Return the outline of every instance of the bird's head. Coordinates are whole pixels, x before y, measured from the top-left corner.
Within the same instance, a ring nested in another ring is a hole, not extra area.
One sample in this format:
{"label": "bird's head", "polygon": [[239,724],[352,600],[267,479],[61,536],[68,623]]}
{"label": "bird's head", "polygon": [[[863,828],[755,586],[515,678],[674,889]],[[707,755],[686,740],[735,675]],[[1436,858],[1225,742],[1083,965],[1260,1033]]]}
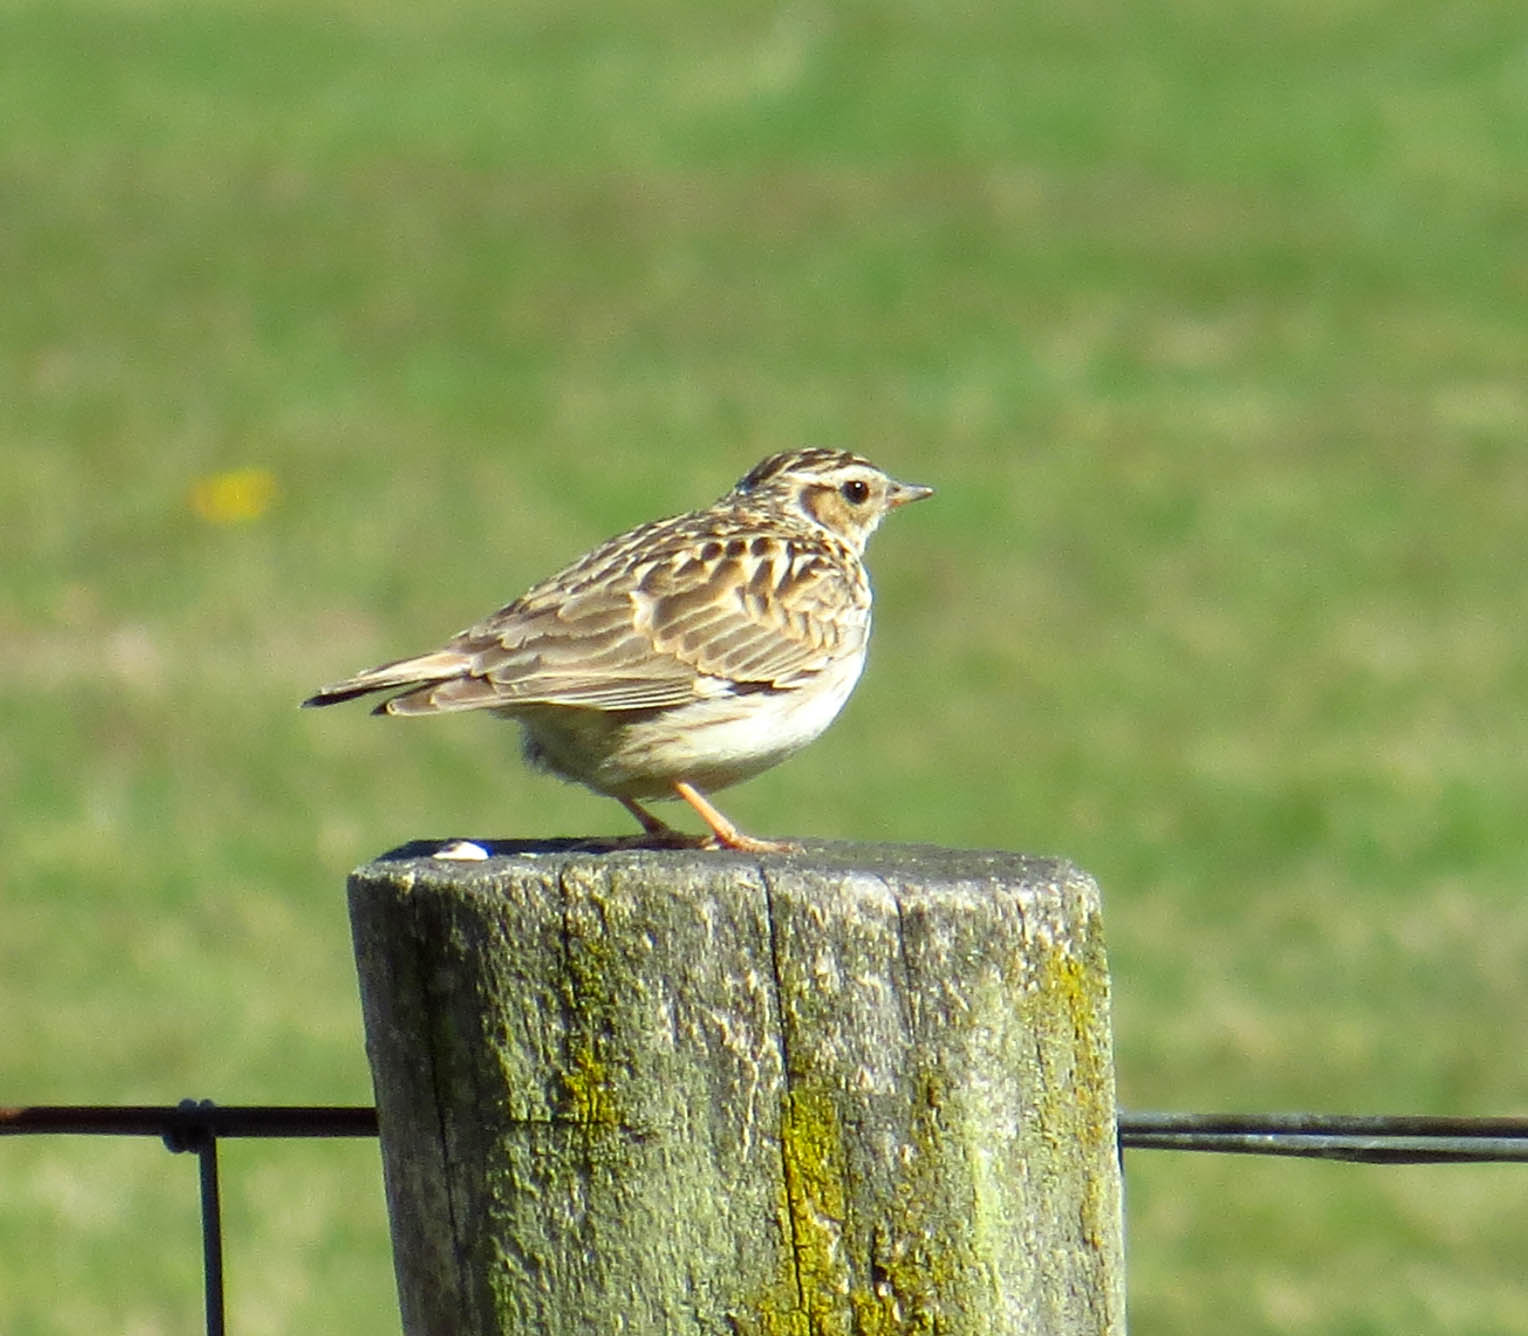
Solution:
{"label": "bird's head", "polygon": [[816,448],[804,448],[771,456],[758,463],[736,486],[730,496],[750,505],[777,509],[829,531],[859,552],[884,516],[900,506],[933,495],[930,486],[899,482],[869,461],[850,452]]}

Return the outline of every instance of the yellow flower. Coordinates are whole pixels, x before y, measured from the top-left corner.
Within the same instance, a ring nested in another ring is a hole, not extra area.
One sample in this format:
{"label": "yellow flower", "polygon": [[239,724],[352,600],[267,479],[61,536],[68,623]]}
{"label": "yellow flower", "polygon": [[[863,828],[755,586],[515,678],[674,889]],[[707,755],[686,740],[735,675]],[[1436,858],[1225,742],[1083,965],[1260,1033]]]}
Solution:
{"label": "yellow flower", "polygon": [[191,509],[201,519],[211,524],[230,525],[250,522],[260,518],[270,507],[276,496],[277,489],[275,475],[267,468],[249,467],[212,474],[199,479],[192,485],[189,498]]}

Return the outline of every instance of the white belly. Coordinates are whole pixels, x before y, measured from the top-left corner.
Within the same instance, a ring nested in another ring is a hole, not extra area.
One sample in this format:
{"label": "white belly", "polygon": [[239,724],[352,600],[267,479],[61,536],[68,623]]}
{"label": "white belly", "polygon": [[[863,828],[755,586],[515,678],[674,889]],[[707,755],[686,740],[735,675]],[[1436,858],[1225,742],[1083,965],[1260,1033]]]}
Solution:
{"label": "white belly", "polygon": [[741,695],[723,694],[659,712],[636,714],[555,708],[520,717],[526,731],[526,751],[532,762],[608,795],[638,799],[672,796],[672,785],[681,779],[705,791],[723,788],[763,772],[819,737],[841,710],[861,675],[864,653],[838,663],[804,686],[789,690],[763,690]]}

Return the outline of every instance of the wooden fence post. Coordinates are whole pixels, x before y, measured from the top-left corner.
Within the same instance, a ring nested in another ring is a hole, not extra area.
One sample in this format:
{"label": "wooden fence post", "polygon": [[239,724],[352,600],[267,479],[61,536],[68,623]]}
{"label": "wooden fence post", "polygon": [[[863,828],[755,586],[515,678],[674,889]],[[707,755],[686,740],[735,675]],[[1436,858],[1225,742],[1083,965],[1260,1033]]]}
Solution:
{"label": "wooden fence post", "polygon": [[632,1336],[816,1336],[1123,1332],[1121,1210],[1107,977],[1096,885],[1068,863],[916,846],[815,845],[798,854],[762,856],[686,851],[599,852],[554,842],[492,846],[488,861],[444,861],[413,845],[353,873],[350,899],[405,1332],[410,1336],[567,1336],[618,1331]]}

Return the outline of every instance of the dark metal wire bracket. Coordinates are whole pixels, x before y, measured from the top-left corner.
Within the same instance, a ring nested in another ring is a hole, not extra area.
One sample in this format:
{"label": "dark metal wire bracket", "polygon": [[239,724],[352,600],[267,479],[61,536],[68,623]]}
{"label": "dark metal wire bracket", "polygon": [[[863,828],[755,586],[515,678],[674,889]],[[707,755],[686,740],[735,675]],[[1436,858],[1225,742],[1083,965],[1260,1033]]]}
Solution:
{"label": "dark metal wire bracket", "polygon": [[0,1109],[0,1134],[70,1134],[159,1136],[171,1153],[195,1153],[198,1159],[203,1250],[205,1327],[208,1336],[225,1336],[226,1324],[221,1210],[217,1142],[229,1137],[370,1137],[378,1135],[376,1110],[368,1107],[218,1106],[211,1101],[186,1099],[175,1106],[31,1106]]}

